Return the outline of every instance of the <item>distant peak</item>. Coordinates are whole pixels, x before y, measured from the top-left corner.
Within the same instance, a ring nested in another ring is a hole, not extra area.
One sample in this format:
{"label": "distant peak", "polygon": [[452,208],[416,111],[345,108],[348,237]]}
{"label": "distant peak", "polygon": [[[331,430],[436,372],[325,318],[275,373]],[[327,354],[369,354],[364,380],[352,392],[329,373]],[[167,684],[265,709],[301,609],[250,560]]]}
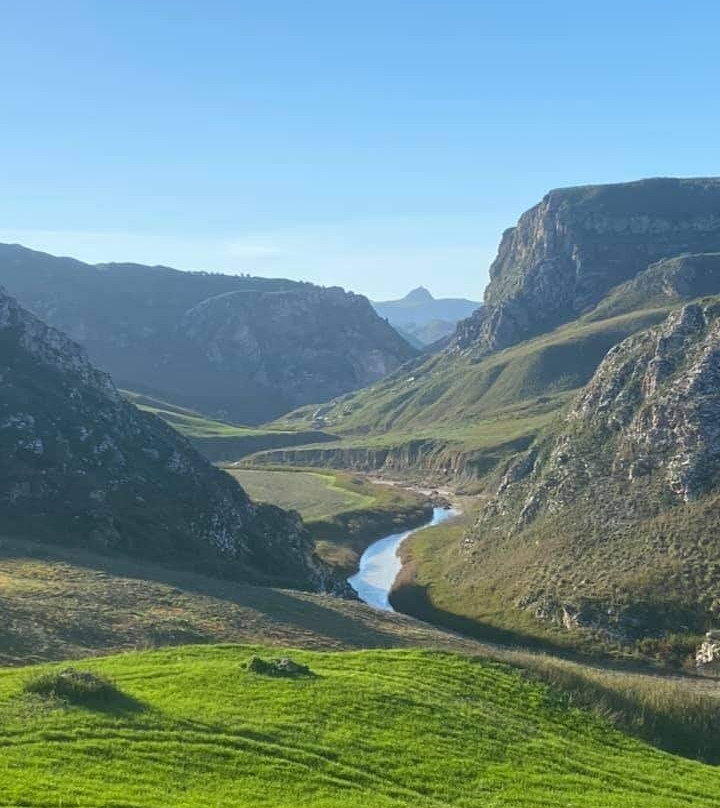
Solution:
{"label": "distant peak", "polygon": [[422,286],[420,286],[410,291],[406,296],[404,300],[409,300],[421,302],[428,301],[433,301],[434,299],[429,290]]}

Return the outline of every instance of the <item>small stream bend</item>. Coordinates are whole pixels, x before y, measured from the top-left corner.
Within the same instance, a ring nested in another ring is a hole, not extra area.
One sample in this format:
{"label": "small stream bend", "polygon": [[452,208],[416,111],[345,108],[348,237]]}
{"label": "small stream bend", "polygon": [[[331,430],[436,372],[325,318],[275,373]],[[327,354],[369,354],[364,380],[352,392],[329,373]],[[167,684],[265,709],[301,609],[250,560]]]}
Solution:
{"label": "small stream bend", "polygon": [[358,594],[359,598],[372,607],[390,612],[394,611],[389,601],[389,594],[402,565],[398,552],[401,545],[406,538],[420,530],[437,525],[458,514],[456,508],[434,507],[431,521],[418,528],[386,536],[376,541],[367,548],[361,557],[358,572],[349,578],[348,582]]}

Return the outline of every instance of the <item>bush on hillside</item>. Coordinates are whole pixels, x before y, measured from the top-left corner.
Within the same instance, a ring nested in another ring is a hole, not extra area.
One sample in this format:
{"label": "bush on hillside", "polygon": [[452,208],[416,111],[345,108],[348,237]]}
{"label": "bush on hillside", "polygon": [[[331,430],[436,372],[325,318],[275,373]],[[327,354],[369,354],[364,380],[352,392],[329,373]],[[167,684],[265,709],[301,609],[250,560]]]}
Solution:
{"label": "bush on hillside", "polygon": [[246,668],[248,672],[269,676],[284,677],[311,676],[312,672],[308,666],[297,663],[288,658],[283,658],[272,660],[265,660],[254,654],[246,664]]}
{"label": "bush on hillside", "polygon": [[60,699],[73,704],[91,704],[108,703],[123,698],[120,692],[109,680],[90,672],[82,671],[69,667],[58,671],[54,671],[42,674],[28,681],[25,686],[26,692],[46,697]]}

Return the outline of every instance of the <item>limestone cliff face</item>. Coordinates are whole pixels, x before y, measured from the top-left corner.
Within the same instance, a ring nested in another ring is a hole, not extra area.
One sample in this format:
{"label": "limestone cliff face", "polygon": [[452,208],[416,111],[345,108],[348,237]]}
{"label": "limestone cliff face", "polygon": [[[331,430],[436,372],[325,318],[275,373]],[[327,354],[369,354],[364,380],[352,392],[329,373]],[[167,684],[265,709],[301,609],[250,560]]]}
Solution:
{"label": "limestone cliff face", "polygon": [[127,264],[89,265],[36,252],[14,245],[0,245],[0,282],[28,309],[84,346],[92,362],[109,373],[119,385],[204,412],[212,416],[241,423],[261,423],[303,404],[326,400],[368,384],[390,372],[418,353],[375,313],[367,298],[337,289],[284,280],[189,272]]}
{"label": "limestone cliff face", "polygon": [[243,580],[323,590],[339,586],[314,555],[312,541],[296,514],[253,503],[230,476],[210,465],[182,437],[156,417],[138,410],[118,393],[109,376],[93,368],[79,346],[20,307],[15,300],[0,290],[0,534],[124,553]]}
{"label": "limestone cliff face", "polygon": [[597,304],[615,286],[633,278],[655,261],[687,253],[704,253],[720,251],[720,179],[655,179],[625,184],[571,188],[551,191],[539,204],[522,215],[516,227],[506,230],[490,272],[490,281],[485,294],[485,306],[459,325],[450,350],[474,349],[481,353],[500,349],[568,321]]}

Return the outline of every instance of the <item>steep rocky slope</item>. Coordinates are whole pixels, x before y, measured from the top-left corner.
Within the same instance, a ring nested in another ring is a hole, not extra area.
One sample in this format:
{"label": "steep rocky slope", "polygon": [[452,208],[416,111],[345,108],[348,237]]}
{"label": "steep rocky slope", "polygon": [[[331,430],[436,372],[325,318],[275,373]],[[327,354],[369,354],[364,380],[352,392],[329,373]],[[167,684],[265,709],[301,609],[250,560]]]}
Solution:
{"label": "steep rocky slope", "polygon": [[119,394],[109,377],[89,364],[79,346],[20,307],[15,300],[0,289],[0,535],[128,554],[165,563],[208,571],[241,580],[270,582],[320,590],[336,587],[336,582],[314,555],[312,541],[297,515],[269,506],[256,506],[230,476],[212,467],[181,436],[155,416],[140,411]]}
{"label": "steep rocky slope", "polygon": [[671,314],[663,324],[631,337],[612,349],[563,419],[506,469],[495,495],[483,509],[476,525],[465,537],[464,550],[478,578],[505,582],[505,598],[540,619],[570,628],[586,628],[626,640],[672,632],[701,632],[720,616],[720,323],[720,303],[714,299],[702,304],[690,304]]}
{"label": "steep rocky slope", "polygon": [[216,274],[179,272],[168,268],[121,264],[91,266],[68,258],[58,258],[14,245],[0,245],[0,283],[30,311],[82,344],[95,364],[110,373],[119,385],[238,423],[260,423],[305,403],[321,401],[368,384],[390,372],[417,353],[372,308],[366,298],[341,290],[288,281]]}
{"label": "steep rocky slope", "polygon": [[551,191],[540,203],[522,215],[517,225],[504,233],[485,294],[485,306],[459,326],[451,347],[458,352],[470,348],[481,353],[501,349],[573,319],[598,303],[613,287],[630,279],[658,260],[683,254],[714,252],[720,248],[720,179],[679,179],[661,178],[621,184],[568,188]]}

